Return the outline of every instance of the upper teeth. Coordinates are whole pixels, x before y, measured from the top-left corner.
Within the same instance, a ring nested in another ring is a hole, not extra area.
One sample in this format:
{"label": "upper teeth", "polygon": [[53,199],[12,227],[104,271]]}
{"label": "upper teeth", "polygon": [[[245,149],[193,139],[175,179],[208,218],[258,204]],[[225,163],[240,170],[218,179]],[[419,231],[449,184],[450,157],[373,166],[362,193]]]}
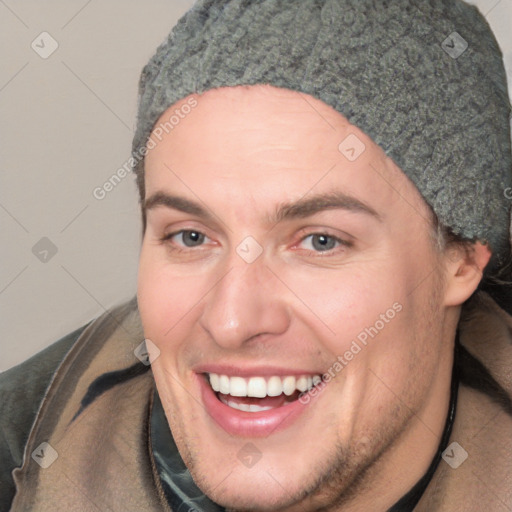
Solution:
{"label": "upper teeth", "polygon": [[221,375],[213,373],[208,373],[211,386],[214,391],[233,396],[243,397],[245,396],[262,398],[268,396],[278,396],[283,393],[288,396],[292,395],[297,390],[303,392],[307,391],[322,380],[320,375],[308,376],[288,376],[282,377],[278,376],[245,378],[237,376],[230,377],[226,375]]}

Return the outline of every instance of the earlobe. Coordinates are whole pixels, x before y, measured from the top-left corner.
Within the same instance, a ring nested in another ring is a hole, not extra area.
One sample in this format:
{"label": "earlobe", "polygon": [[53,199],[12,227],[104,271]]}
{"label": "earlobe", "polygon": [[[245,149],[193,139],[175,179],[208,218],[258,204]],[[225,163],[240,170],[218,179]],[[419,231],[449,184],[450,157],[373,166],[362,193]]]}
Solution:
{"label": "earlobe", "polygon": [[446,259],[447,284],[445,294],[445,306],[456,306],[460,305],[468,299],[476,289],[482,278],[483,272],[491,257],[491,252],[488,245],[478,242],[476,242],[470,246],[461,246],[450,250],[445,257]]}

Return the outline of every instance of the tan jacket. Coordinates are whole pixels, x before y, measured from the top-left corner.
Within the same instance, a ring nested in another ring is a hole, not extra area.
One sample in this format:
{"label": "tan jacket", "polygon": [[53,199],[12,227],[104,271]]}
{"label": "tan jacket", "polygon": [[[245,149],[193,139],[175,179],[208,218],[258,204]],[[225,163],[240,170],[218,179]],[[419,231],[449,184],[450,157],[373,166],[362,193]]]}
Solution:
{"label": "tan jacket", "polygon": [[[147,427],[151,409],[154,381],[151,371],[135,358],[134,350],[144,339],[137,310],[133,301],[93,321],[81,335],[59,366],[43,401],[26,445],[23,465],[13,472],[17,491],[11,508],[13,512],[38,511],[42,512],[77,511],[149,512],[170,510],[163,492],[150,448],[150,434]],[[460,325],[460,342],[474,358],[464,357],[456,417],[449,444],[456,441],[467,453],[469,457],[455,470],[442,459],[415,512],[449,512],[464,511],[511,512],[512,505],[512,317],[507,314],[486,294],[480,293],[480,297],[464,310]],[[134,376],[89,400],[92,387],[130,367]],[[35,457],[45,465],[59,456],[45,469],[30,455],[35,451]]]}

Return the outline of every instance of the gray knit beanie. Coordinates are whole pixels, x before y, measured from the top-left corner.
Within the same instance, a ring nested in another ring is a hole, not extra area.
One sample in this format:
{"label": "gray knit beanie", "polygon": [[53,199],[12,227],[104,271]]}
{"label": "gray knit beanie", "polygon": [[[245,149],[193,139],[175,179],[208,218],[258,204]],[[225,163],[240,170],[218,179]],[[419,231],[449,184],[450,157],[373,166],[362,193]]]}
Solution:
{"label": "gray knit beanie", "polygon": [[142,199],[144,195],[143,159],[144,147],[157,120],[166,109],[190,94],[224,86],[268,84],[309,94],[334,108],[373,139],[412,181],[443,224],[465,238],[487,241],[494,253],[491,267],[499,266],[510,253],[510,212],[512,192],[512,161],[510,137],[510,105],[501,52],[488,24],[476,8],[458,0],[200,0],[179,21],[142,71],[139,86],[138,122],[132,148],[133,160]]}

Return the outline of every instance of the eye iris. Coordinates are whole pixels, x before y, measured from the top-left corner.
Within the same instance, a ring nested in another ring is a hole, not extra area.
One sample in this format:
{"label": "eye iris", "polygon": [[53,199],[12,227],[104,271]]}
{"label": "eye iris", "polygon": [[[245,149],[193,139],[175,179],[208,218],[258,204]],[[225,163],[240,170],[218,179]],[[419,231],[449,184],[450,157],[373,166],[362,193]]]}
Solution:
{"label": "eye iris", "polygon": [[182,234],[182,239],[185,246],[192,247],[198,245],[200,245],[204,240],[205,235],[201,233],[193,231],[184,231]]}
{"label": "eye iris", "polygon": [[312,235],[312,244],[315,250],[324,251],[334,248],[336,242],[333,237],[325,235]]}

